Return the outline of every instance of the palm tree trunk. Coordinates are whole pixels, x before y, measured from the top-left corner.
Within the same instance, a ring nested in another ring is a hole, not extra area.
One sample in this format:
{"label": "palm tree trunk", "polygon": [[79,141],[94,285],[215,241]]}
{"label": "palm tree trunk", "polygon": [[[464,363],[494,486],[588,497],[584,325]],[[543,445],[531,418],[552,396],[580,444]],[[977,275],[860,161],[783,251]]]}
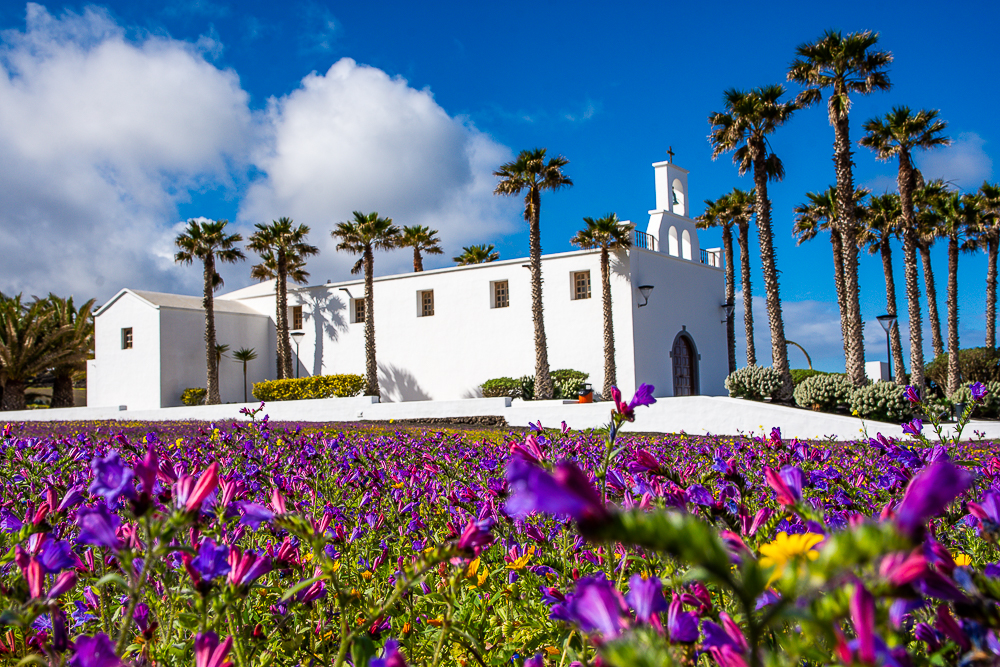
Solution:
{"label": "palm tree trunk", "polygon": [[613,326],[610,278],[610,271],[609,250],[606,244],[601,245],[601,270],[603,313],[604,363],[605,369],[602,396],[611,396],[611,387],[617,385],[615,357],[615,348]]}
{"label": "palm tree trunk", "polygon": [[749,223],[739,223],[738,241],[740,248],[741,278],[741,289],[743,297],[747,361],[747,366],[756,366],[756,360],[754,338],[754,325],[753,321],[751,275],[748,244]]}
{"label": "palm tree trunk", "polygon": [[[896,296],[893,272],[892,268],[891,249],[888,238],[880,244],[880,250],[885,278],[886,290],[886,312],[891,315],[896,315]],[[892,327],[889,334],[890,338],[890,346],[894,368],[894,379],[897,384],[906,385],[905,371],[900,334],[897,320]]]}
{"label": "palm tree trunk", "polygon": [[244,403],[248,403],[247,384],[247,363],[245,360],[243,363],[244,389]]}
{"label": "palm tree trunk", "polygon": [[7,379],[4,386],[2,401],[2,408],[4,411],[19,410],[26,410],[26,397],[25,395],[26,383],[18,380]]}
{"label": "palm tree trunk", "polygon": [[419,247],[414,246],[413,251],[413,262],[414,272],[422,272],[423,270],[421,253]]}
{"label": "palm tree trunk", "polygon": [[947,391],[949,396],[957,390],[961,382],[959,363],[958,305],[957,300],[957,275],[959,254],[957,233],[951,233],[948,240],[948,268],[947,291],[948,343],[948,384]]}
{"label": "palm tree trunk", "polygon": [[[726,282],[725,293],[726,306],[734,304],[735,294],[735,277],[733,251],[732,226],[727,224],[723,226],[723,242],[725,261],[725,278]],[[729,370],[730,374],[737,370],[735,342],[735,310],[728,314],[726,323]]]}
{"label": "palm tree trunk", "polygon": [[772,400],[778,402],[790,402],[792,397],[793,384],[789,368],[786,339],[784,331],[772,230],[770,204],[767,193],[767,176],[765,164],[765,150],[762,139],[759,145],[753,147],[753,166],[756,191],[756,213],[768,316],[771,335],[772,359],[772,367],[779,372],[782,378],[782,385],[772,396]]}
{"label": "palm tree trunk", "polygon": [[944,349],[939,316],[939,312],[936,299],[936,290],[928,244],[920,243],[918,245],[924,276],[925,288],[927,296],[929,320],[931,327],[932,347],[935,358],[944,353]]}
{"label": "palm tree trunk", "polygon": [[213,298],[215,270],[214,256],[210,251],[204,260],[204,286],[203,307],[205,311],[205,334],[207,370],[207,382],[206,405],[216,405],[221,403],[219,383],[218,354],[216,348],[216,335],[214,315],[214,302]]}
{"label": "palm tree trunk", "polygon": [[532,315],[534,332],[536,361],[535,368],[535,398],[541,400],[551,399],[555,393],[550,373],[547,351],[547,341],[544,327],[542,293],[540,227],[540,193],[537,187],[531,187],[526,196],[527,216],[529,220],[529,261],[531,278]]}
{"label": "palm tree trunk", "polygon": [[986,301],[986,346],[992,349],[996,349],[996,310],[997,288],[997,269],[998,247],[998,238],[995,233],[989,237],[987,250],[988,256]]}
{"label": "palm tree trunk", "polygon": [[848,356],[847,337],[847,315],[845,301],[844,272],[844,258],[842,236],[840,231],[833,225],[830,230],[830,238],[833,255],[834,271],[834,280],[836,293],[845,353],[845,366],[850,366],[846,362]]}
{"label": "palm tree trunk", "polygon": [[897,179],[903,218],[904,273],[908,306],[908,318],[910,333],[910,355],[911,373],[910,384],[923,396],[925,381],[922,344],[922,318],[919,300],[920,292],[918,282],[916,224],[913,208],[912,194],[914,187],[914,172],[908,151],[901,150],[899,156],[899,170]]}
{"label": "palm tree trunk", "polygon": [[829,114],[835,129],[834,159],[837,182],[837,220],[833,221],[842,238],[843,274],[843,298],[841,314],[847,377],[854,386],[865,386],[868,382],[865,370],[863,330],[860,305],[860,288],[858,270],[858,228],[855,212],[852,153],[849,136],[848,114],[839,112],[835,106],[835,95],[829,97]]}
{"label": "palm tree trunk", "polygon": [[376,355],[375,329],[374,320],[373,277],[373,252],[370,245],[366,245],[364,252],[365,293],[365,338],[366,360],[366,376],[367,386],[365,395],[379,397],[380,393]]}
{"label": "palm tree trunk", "polygon": [[277,300],[277,309],[276,315],[277,323],[277,373],[278,379],[287,379],[292,377],[291,352],[289,333],[287,305],[287,257],[283,249],[279,249],[278,253],[276,286]]}
{"label": "palm tree trunk", "polygon": [[50,408],[57,408],[74,407],[74,395],[73,388],[72,371],[66,372],[61,372],[57,368],[54,379]]}

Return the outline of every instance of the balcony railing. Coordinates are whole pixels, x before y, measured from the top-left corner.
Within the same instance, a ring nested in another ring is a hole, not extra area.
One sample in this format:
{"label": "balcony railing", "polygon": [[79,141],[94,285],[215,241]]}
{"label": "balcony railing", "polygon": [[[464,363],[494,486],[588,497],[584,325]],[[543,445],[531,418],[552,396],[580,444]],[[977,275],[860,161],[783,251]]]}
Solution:
{"label": "balcony railing", "polygon": [[717,268],[721,267],[722,257],[721,249],[700,249],[701,263]]}
{"label": "balcony railing", "polygon": [[638,248],[656,252],[656,237],[644,232],[633,230],[633,245]]}

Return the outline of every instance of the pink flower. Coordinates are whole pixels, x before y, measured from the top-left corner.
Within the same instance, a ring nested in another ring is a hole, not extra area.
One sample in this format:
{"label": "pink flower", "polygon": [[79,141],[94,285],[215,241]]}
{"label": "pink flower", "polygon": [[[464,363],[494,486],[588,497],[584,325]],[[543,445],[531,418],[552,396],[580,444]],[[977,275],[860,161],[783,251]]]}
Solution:
{"label": "pink flower", "polygon": [[231,667],[232,662],[225,660],[232,646],[233,641],[232,637],[227,637],[221,644],[218,637],[213,631],[196,635],[195,644],[195,651],[196,667]]}

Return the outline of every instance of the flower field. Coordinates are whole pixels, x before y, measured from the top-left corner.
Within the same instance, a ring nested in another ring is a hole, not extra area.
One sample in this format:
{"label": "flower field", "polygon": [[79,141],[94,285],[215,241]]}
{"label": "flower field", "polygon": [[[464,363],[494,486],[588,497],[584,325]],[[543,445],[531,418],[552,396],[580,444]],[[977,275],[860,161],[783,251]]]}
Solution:
{"label": "flower field", "polygon": [[773,665],[870,664],[899,665],[994,664],[1000,657],[1000,553],[1000,459],[992,442],[893,441],[877,436],[853,444],[784,440],[776,427],[768,437],[637,436],[642,406],[653,401],[645,386],[629,405],[619,400],[604,433],[535,427],[532,432],[448,431],[271,423],[259,412],[221,424],[109,423],[11,424],[0,441],[0,663],[105,667],[117,665],[380,665]]}

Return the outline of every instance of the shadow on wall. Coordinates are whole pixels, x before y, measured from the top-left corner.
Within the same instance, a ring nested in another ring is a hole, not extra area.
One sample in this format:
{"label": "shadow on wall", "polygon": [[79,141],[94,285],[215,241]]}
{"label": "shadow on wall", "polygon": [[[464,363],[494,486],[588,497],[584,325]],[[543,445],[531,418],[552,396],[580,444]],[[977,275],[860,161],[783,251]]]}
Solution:
{"label": "shadow on wall", "polygon": [[470,399],[483,398],[482,390],[481,386],[476,386],[463,392],[462,397],[464,399]]}
{"label": "shadow on wall", "polygon": [[300,297],[302,304],[307,307],[303,309],[303,320],[311,321],[314,329],[315,342],[311,375],[323,375],[323,356],[325,342],[327,338],[336,343],[339,337],[338,332],[347,330],[346,306],[342,300],[330,293],[323,294],[307,294]]}
{"label": "shadow on wall", "polygon": [[409,371],[390,364],[379,363],[379,383],[382,395],[385,400],[396,402],[431,400],[431,396],[420,386],[416,379]]}

